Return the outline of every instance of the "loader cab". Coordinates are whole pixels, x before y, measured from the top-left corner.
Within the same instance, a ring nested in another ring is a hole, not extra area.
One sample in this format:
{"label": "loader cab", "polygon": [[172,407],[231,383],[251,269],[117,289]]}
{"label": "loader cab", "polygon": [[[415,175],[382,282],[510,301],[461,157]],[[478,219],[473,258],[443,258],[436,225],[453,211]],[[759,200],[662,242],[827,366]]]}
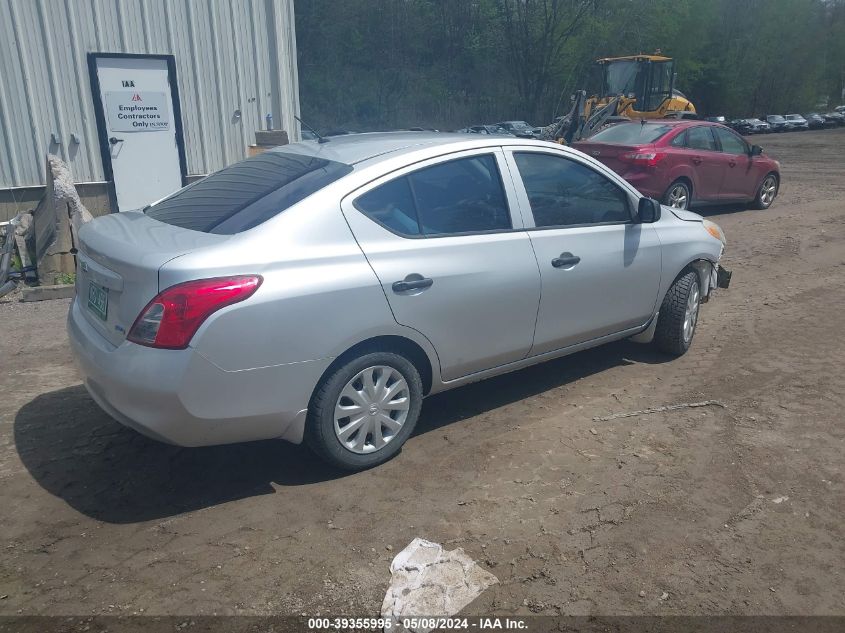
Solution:
{"label": "loader cab", "polygon": [[597,62],[601,71],[601,85],[599,93],[600,100],[608,100],[618,95],[635,100],[633,107],[639,112],[653,112],[659,110],[662,104],[673,97],[674,79],[674,59],[655,55],[641,55],[625,57],[601,59]]}

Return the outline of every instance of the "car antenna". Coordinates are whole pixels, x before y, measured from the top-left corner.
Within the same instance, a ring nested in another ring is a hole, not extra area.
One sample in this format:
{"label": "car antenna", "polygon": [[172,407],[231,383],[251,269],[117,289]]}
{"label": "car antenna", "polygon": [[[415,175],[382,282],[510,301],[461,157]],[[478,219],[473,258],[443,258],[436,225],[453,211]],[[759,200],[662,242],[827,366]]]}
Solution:
{"label": "car antenna", "polygon": [[319,143],[327,143],[330,139],[321,135],[312,127],[306,123],[297,115],[293,115],[296,120],[300,122],[300,124],[304,126],[309,130],[316,135]]}

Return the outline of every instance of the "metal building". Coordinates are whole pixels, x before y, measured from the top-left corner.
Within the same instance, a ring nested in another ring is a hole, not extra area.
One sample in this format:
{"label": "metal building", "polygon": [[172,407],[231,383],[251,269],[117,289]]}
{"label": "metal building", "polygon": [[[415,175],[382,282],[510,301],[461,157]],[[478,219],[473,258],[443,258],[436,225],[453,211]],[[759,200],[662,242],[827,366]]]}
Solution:
{"label": "metal building", "polygon": [[[112,164],[122,146],[141,137],[128,131],[116,138],[109,101],[115,99],[115,87],[97,94],[97,64],[102,58],[131,66],[149,59],[154,68],[156,59],[170,68],[169,85],[173,94],[172,110],[161,98],[172,96],[157,87],[141,93],[130,73],[115,71],[114,77],[121,77],[127,99],[154,99],[166,112],[162,125],[171,130],[180,146],[181,181],[209,173],[245,157],[257,130],[266,130],[269,124],[297,139],[300,130],[293,116],[299,109],[293,0],[0,0],[0,221],[35,205],[45,181],[45,156],[49,151],[67,161],[86,203],[95,214],[115,209]],[[132,153],[127,146],[125,155],[146,156],[148,166],[158,162],[154,151]],[[146,161],[135,159],[134,170],[143,183]]]}

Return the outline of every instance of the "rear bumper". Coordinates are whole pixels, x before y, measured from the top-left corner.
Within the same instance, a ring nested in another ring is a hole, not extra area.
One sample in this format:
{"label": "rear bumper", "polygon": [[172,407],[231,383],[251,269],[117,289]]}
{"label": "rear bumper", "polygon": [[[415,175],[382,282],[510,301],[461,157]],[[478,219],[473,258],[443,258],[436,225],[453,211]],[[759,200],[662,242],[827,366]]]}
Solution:
{"label": "rear bumper", "polygon": [[662,199],[667,187],[661,187],[660,178],[656,174],[643,171],[629,171],[620,175],[643,195],[659,200]]}
{"label": "rear bumper", "polygon": [[330,360],[297,363],[240,371],[224,371],[191,348],[184,350],[162,350],[149,348],[125,342],[115,348],[88,323],[81,312],[82,308],[75,299],[68,315],[68,334],[74,358],[82,374],[86,388],[100,407],[119,422],[157,440],[182,446],[199,446],[278,438],[298,443],[302,440],[306,411],[311,393]]}

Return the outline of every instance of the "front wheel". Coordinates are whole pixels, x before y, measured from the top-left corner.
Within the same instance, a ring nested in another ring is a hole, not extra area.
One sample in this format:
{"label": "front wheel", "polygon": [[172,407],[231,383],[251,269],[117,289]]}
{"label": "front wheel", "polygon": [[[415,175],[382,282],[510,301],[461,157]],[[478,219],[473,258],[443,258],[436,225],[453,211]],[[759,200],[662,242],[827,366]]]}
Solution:
{"label": "front wheel", "polygon": [[689,271],[674,281],[666,295],[661,306],[655,331],[654,343],[663,352],[677,356],[683,355],[689,348],[693,339],[698,319],[701,299],[700,284],[697,273],[693,271]]}
{"label": "front wheel", "polygon": [[752,204],[753,208],[760,210],[764,210],[769,208],[778,194],[779,184],[778,178],[773,174],[768,174],[763,180],[754,200]]}
{"label": "front wheel", "polygon": [[315,452],[327,461],[345,470],[360,470],[380,464],[397,454],[415,427],[421,408],[423,387],[419,372],[409,360],[397,353],[377,350],[350,360],[324,379],[313,396],[306,424],[306,441]]}
{"label": "front wheel", "polygon": [[679,180],[672,183],[664,194],[662,202],[665,205],[673,208],[685,210],[689,208],[691,201],[691,192],[690,187],[684,180]]}

